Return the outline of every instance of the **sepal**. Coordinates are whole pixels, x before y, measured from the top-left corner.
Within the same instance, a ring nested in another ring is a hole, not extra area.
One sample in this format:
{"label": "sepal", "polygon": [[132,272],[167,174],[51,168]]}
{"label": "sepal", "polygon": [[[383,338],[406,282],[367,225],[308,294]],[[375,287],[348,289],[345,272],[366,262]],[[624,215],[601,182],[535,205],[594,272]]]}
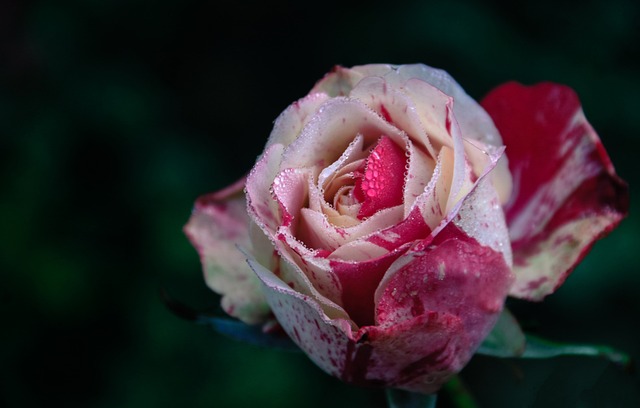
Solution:
{"label": "sepal", "polygon": [[387,402],[389,408],[436,408],[437,394],[424,394],[411,392],[397,389],[390,388],[386,390]]}
{"label": "sepal", "polygon": [[626,354],[607,346],[597,345],[558,343],[546,340],[536,336],[526,335],[526,347],[523,354],[519,357],[533,359],[550,358],[560,356],[590,356],[602,358],[627,370],[632,369],[632,361],[629,355]]}
{"label": "sepal", "polygon": [[281,329],[277,323],[252,325],[246,324],[238,320],[225,317],[216,316],[209,313],[200,312],[170,297],[165,291],[161,291],[160,295],[163,302],[168,309],[176,316],[189,321],[212,328],[215,331],[233,339],[257,346],[277,349],[285,351],[301,351],[291,339]]}
{"label": "sepal", "polygon": [[476,353],[479,354],[497,357],[516,357],[520,356],[525,352],[526,346],[526,338],[519,324],[515,318],[505,306],[496,324],[479,348]]}
{"label": "sepal", "polygon": [[496,357],[508,358],[512,357],[532,359],[539,359],[563,356],[590,356],[603,358],[625,369],[630,369],[632,365],[631,358],[626,354],[607,346],[579,344],[557,343],[532,335],[523,332],[514,316],[505,308],[504,308],[494,328],[486,338],[476,352],[478,354]]}

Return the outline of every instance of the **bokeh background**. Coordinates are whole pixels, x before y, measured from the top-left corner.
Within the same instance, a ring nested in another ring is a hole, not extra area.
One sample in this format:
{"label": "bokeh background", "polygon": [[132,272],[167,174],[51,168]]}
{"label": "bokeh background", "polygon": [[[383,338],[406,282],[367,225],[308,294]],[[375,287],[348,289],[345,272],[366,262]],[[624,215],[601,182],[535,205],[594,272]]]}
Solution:
{"label": "bokeh background", "polygon": [[[181,232],[197,195],[220,188],[242,176],[253,165],[277,115],[335,64],[422,62],[446,69],[478,100],[498,83],[514,79],[527,83],[550,80],[568,84],[579,93],[587,116],[600,134],[620,174],[631,185],[632,213],[611,236],[600,242],[559,291],[540,304],[513,303],[513,309],[530,331],[554,340],[608,344],[640,358],[640,274],[637,267],[640,237],[638,156],[640,128],[640,3],[633,0],[580,1],[539,0],[534,3],[494,0],[482,2],[468,1],[265,2],[170,0],[85,0],[0,1],[0,325],[0,406],[17,407],[355,407],[384,407],[382,392],[349,387],[321,372],[301,354],[272,351],[242,344],[173,316],[162,303],[158,292],[163,288],[172,296],[198,309],[214,308],[218,300],[204,285],[197,256]],[[481,407],[640,407],[639,374],[626,372],[601,359],[570,357],[532,361],[500,360],[476,356],[462,375]]]}

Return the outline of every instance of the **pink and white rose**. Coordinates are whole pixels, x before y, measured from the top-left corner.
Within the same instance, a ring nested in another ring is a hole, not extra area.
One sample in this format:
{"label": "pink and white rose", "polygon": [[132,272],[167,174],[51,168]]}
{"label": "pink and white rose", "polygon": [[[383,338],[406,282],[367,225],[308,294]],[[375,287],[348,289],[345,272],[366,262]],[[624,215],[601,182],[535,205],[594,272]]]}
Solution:
{"label": "pink and white rose", "polygon": [[367,65],[350,68],[337,67],[318,82],[308,95],[288,107],[277,120],[263,152],[248,177],[222,191],[200,197],[185,231],[201,256],[208,285],[223,296],[222,305],[228,313],[249,324],[265,323],[273,314],[286,333],[323,370],[350,383],[398,388],[425,393],[435,392],[450,376],[461,370],[494,325],[508,295],[536,301],[553,292],[598,239],[615,227],[627,212],[627,187],[616,175],[604,148],[583,114],[577,97],[568,87],[547,83],[529,87],[510,82],[491,92],[479,106],[446,72],[421,65]]}

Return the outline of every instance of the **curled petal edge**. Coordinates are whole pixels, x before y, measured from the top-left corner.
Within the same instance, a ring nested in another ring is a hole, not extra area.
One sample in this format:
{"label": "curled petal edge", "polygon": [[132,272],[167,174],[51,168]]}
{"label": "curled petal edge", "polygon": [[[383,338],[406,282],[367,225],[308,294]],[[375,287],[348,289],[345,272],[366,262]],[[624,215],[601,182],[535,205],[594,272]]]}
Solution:
{"label": "curled petal edge", "polygon": [[[236,247],[236,242],[253,250],[250,237],[251,223],[247,214],[245,199],[242,193],[245,180],[242,179],[232,185],[220,191],[204,195],[197,199],[191,216],[184,228],[184,232],[200,256],[206,283],[213,291],[222,295],[221,306],[230,315],[239,319],[248,324],[262,323],[267,321],[270,310],[261,291],[259,282],[245,262],[245,257]],[[258,258],[263,258],[262,254],[255,254]]]}

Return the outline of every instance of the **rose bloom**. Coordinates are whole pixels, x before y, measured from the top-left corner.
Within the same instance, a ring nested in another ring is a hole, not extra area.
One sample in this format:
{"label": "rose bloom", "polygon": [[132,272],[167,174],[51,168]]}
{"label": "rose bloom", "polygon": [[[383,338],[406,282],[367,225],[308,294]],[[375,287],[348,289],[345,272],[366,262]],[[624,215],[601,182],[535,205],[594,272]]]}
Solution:
{"label": "rose bloom", "polygon": [[349,383],[397,388],[424,393],[435,392],[447,379],[462,369],[494,325],[508,296],[538,301],[558,288],[596,240],[614,228],[627,213],[628,199],[626,185],[618,177],[596,133],[587,122],[575,92],[564,86],[546,82],[530,87],[507,82],[490,93],[479,106],[446,72],[423,65],[367,65],[350,68],[337,67],[319,81],[307,96],[290,105],[276,121],[265,148],[248,176],[224,190],[200,197],[185,231],[200,254],[208,285],[221,295],[225,312],[249,324],[269,323],[274,317],[291,339],[323,370]]}

